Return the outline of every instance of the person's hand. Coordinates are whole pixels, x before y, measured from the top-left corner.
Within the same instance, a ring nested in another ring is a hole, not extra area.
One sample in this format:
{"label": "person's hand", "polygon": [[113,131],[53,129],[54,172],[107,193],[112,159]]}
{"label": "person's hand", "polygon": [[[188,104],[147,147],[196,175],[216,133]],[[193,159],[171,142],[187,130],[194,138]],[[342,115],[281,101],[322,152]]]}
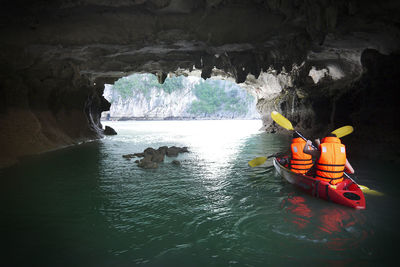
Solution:
{"label": "person's hand", "polygon": [[312,141],[311,140],[307,140],[306,144],[311,147],[312,145]]}

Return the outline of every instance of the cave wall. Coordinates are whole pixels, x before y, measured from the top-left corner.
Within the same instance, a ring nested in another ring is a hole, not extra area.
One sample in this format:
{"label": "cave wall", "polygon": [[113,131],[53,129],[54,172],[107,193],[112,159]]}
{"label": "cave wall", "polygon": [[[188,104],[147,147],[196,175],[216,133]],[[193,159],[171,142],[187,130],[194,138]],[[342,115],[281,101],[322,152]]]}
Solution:
{"label": "cave wall", "polygon": [[89,80],[83,76],[67,61],[42,62],[39,58],[32,58],[28,55],[17,54],[18,61],[2,61],[2,71],[0,77],[0,97],[1,101],[0,120],[1,129],[0,134],[2,152],[0,161],[7,165],[15,162],[19,156],[38,153],[101,137],[102,133],[100,121],[98,115],[101,111],[109,108],[110,104],[102,98],[102,91],[89,85]]}
{"label": "cave wall", "polygon": [[[351,145],[348,153],[370,159],[383,159],[396,162],[400,161],[400,143],[397,138],[400,134],[400,130],[398,126],[400,122],[399,112],[400,88],[399,82],[400,74],[400,54],[393,53],[385,55],[374,49],[365,49],[360,56],[360,63],[361,69],[360,74],[349,79],[334,80],[327,74],[317,83],[311,79],[310,71],[308,76],[302,71],[296,75],[292,73],[288,75],[292,78],[291,82],[292,86],[280,86],[280,94],[275,97],[270,93],[271,98],[260,98],[258,105],[259,110],[264,113],[264,127],[267,132],[288,132],[273,122],[269,115],[272,110],[277,110],[290,120],[295,128],[310,138],[321,138],[331,131],[345,125],[352,125],[355,130],[351,135],[344,137],[342,141]],[[306,70],[308,70],[306,66],[302,66]]]}
{"label": "cave wall", "polygon": [[398,115],[400,110],[399,106],[400,102],[400,87],[399,83],[400,71],[398,67],[400,63],[400,55],[396,54],[384,55],[373,49],[366,49],[361,56],[361,60],[364,70],[362,76],[352,84],[346,93],[337,98],[336,105],[335,120],[353,125],[356,130],[352,135],[347,138],[350,143],[354,144],[354,152],[367,158],[376,159],[376,158],[387,159],[391,161],[400,162],[400,143],[398,139],[400,135],[400,118]]}
{"label": "cave wall", "polygon": [[[262,116],[265,130],[273,132],[283,131],[273,124],[269,116],[271,110],[277,110],[289,118],[300,131],[320,134],[345,122],[356,125],[360,132],[375,130],[374,134],[383,135],[377,128],[383,120],[370,109],[376,105],[380,113],[396,114],[398,74],[392,69],[397,65],[400,40],[399,19],[400,9],[398,1],[364,1],[302,0],[292,1],[260,0],[125,0],[121,1],[101,0],[56,0],[50,1],[4,0],[0,12],[0,138],[2,166],[17,161],[20,156],[36,153],[101,137],[102,129],[100,118],[101,112],[109,109],[110,105],[102,96],[104,84],[133,73],[154,73],[162,83],[170,72],[179,75],[199,75],[204,78],[216,76],[232,79],[258,96],[257,107]],[[384,120],[386,129],[394,129],[391,119]],[[367,140],[368,136],[359,134],[358,138]]]}

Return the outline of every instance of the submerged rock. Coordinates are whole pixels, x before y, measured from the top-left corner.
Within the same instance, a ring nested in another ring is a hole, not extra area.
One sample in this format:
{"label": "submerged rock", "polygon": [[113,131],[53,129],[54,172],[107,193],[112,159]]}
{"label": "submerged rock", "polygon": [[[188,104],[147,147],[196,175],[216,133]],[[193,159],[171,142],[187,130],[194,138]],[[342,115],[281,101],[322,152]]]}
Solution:
{"label": "submerged rock", "polygon": [[181,165],[181,162],[177,160],[173,160],[171,163],[174,165],[179,166]]}
{"label": "submerged rock", "polygon": [[158,164],[154,162],[145,160],[141,160],[140,162],[139,160],[138,166],[143,168],[146,169],[154,169],[158,167]]}
{"label": "submerged rock", "polygon": [[127,155],[122,155],[122,157],[130,160],[130,159],[135,157],[135,155],[133,154],[125,154]]}
{"label": "submerged rock", "polygon": [[144,157],[144,153],[135,153],[133,154],[129,154],[123,155],[121,156],[127,159],[130,159],[136,157]]}

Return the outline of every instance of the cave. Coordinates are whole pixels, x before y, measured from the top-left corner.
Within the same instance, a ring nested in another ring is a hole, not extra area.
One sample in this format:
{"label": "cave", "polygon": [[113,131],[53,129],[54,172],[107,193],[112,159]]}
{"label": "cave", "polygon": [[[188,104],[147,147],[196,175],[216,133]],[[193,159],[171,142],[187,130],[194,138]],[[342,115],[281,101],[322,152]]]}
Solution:
{"label": "cave", "polygon": [[399,159],[399,119],[397,115],[399,102],[400,5],[398,1],[344,1],[320,0],[316,1],[232,0],[128,0],[120,1],[98,0],[69,0],[41,1],[7,0],[2,2],[0,25],[0,145],[1,149],[0,166],[8,166],[17,162],[22,157],[104,137],[104,130],[100,121],[101,113],[110,109],[110,103],[103,98],[104,86],[132,73],[153,73],[162,84],[168,75],[200,75],[203,79],[218,76],[233,80],[258,96],[257,108],[263,120],[263,129],[267,132],[286,132],[272,122],[269,113],[276,109],[292,121],[296,129],[310,135],[321,135],[344,125],[353,125],[356,131],[346,140],[353,148],[353,152],[364,153],[366,145],[373,150],[367,157],[381,156],[392,159]]}

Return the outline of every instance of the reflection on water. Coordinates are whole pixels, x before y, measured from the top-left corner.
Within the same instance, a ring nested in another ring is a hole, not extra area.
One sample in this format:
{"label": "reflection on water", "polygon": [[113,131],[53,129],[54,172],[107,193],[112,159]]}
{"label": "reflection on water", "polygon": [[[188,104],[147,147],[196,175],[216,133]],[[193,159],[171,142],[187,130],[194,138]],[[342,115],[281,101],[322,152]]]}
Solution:
{"label": "reflection on water", "polygon": [[[48,265],[53,266],[130,266],[135,265],[170,266],[227,266],[231,265],[270,266],[316,265],[367,266],[385,265],[394,253],[393,243],[399,240],[397,206],[399,202],[394,186],[398,181],[396,172],[386,167],[364,163],[352,159],[360,180],[370,187],[377,185],[386,197],[367,196],[367,209],[360,211],[330,203],[305,194],[286,182],[272,169],[266,169],[272,164],[269,159],[264,166],[250,168],[246,163],[253,158],[286,150],[290,140],[286,137],[258,132],[261,123],[257,121],[153,121],[149,122],[103,122],[117,130],[118,135],[32,158],[20,165],[1,171],[0,205],[2,240],[6,247],[2,252],[2,260],[12,266]],[[142,170],[134,162],[122,158],[123,154],[140,152],[149,147],[157,148],[164,145],[187,146],[190,152],[178,156],[182,166],[171,165],[172,158],[168,158],[154,170]]]}
{"label": "reflection on water", "polygon": [[348,208],[329,203],[325,206],[316,205],[312,206],[308,205],[305,197],[292,194],[282,201],[282,207],[287,213],[284,220],[295,226],[296,236],[317,243],[323,244],[326,249],[337,251],[345,251],[356,247],[364,241],[372,232],[368,232],[365,228],[365,216],[361,213]]}

